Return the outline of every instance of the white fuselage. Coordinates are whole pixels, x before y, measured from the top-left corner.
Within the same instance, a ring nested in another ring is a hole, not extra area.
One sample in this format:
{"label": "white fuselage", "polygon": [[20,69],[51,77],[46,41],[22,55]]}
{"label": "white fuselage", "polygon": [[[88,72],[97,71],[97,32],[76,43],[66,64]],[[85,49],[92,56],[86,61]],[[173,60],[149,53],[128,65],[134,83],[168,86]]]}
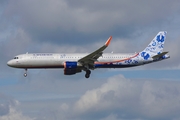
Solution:
{"label": "white fuselage", "polygon": [[[64,68],[64,62],[69,61],[77,61],[87,55],[89,53],[85,54],[84,53],[74,54],[67,54],[61,53],[63,54],[45,53],[35,53],[33,54],[24,54],[16,56],[15,58],[9,61],[8,62],[7,64],[12,67],[19,68],[27,68],[25,69],[34,68]],[[106,53],[102,55],[104,56],[99,57],[95,63],[95,65],[100,63],[102,64],[109,63],[113,63],[116,61],[124,61],[129,59],[134,56],[137,56],[137,53],[123,54]],[[144,64],[145,61],[142,61],[138,60],[138,64],[135,65],[139,65]],[[113,66],[109,66],[109,68],[113,68]],[[124,64],[122,64],[118,66],[120,67]],[[130,64],[133,65],[135,64]]]}

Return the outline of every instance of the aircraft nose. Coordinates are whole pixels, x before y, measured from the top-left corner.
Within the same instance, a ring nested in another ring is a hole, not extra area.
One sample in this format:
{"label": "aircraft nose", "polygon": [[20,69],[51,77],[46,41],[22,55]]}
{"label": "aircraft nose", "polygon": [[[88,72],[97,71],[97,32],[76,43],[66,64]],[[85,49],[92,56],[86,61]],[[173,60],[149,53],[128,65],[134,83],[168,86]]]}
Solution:
{"label": "aircraft nose", "polygon": [[7,62],[7,65],[11,67],[13,65],[12,60],[11,60]]}

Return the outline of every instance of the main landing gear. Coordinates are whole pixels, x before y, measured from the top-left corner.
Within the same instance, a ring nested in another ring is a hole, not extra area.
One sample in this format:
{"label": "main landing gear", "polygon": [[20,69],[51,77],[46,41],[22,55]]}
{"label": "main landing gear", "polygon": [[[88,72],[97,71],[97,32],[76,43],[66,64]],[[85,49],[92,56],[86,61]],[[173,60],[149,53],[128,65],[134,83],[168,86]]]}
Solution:
{"label": "main landing gear", "polygon": [[89,78],[91,73],[91,71],[89,70],[87,70],[85,76],[87,78]]}
{"label": "main landing gear", "polygon": [[27,69],[25,69],[24,77],[27,77]]}

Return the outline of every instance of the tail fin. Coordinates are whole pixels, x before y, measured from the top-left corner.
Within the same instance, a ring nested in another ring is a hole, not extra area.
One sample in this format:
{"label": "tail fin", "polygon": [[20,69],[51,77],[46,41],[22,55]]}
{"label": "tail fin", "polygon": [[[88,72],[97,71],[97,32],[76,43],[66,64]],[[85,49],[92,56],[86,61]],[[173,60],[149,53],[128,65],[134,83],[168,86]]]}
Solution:
{"label": "tail fin", "polygon": [[161,53],[162,53],[164,46],[166,36],[167,32],[165,31],[160,31],[150,43],[141,53],[141,56],[145,58],[144,59],[157,55]]}

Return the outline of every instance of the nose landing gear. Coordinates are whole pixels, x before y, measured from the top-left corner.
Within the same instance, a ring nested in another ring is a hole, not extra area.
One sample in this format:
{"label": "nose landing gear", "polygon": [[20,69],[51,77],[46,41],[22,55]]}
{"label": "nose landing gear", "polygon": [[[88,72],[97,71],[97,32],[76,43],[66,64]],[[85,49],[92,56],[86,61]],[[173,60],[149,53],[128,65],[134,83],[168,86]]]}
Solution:
{"label": "nose landing gear", "polygon": [[24,77],[27,77],[27,69],[25,69]]}

